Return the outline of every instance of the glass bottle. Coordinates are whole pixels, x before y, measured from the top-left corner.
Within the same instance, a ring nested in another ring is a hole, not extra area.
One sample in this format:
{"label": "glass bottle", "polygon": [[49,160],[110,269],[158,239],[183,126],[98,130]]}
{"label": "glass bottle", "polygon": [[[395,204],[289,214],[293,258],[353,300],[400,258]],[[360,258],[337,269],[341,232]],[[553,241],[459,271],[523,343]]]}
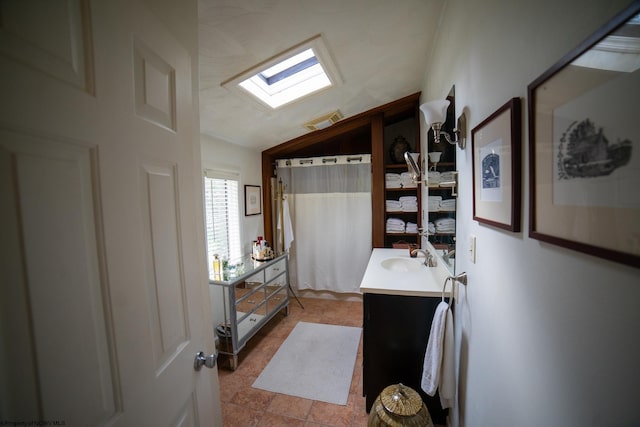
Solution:
{"label": "glass bottle", "polygon": [[216,278],[219,278],[221,274],[221,262],[218,254],[214,254],[213,267],[213,271]]}

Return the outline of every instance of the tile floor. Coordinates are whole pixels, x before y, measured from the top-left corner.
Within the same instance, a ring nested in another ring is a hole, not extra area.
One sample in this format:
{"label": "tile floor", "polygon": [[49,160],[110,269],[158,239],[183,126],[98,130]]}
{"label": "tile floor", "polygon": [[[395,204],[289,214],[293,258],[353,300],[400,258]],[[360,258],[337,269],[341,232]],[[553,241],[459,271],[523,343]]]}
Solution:
{"label": "tile floor", "polygon": [[307,427],[346,427],[367,426],[368,415],[365,408],[365,399],[362,395],[362,336],[360,342],[348,402],[346,406],[325,403],[252,388],[251,386],[275,353],[279,347],[299,321],[361,327],[363,314],[362,302],[339,301],[311,298],[300,298],[305,309],[300,308],[296,300],[292,297],[288,316],[279,313],[249,341],[246,347],[240,352],[238,368],[234,371],[228,369],[228,363],[222,355],[218,365],[223,421],[224,427],[250,427],[254,426],[267,427],[273,426],[278,427],[296,426]]}
{"label": "tile floor", "polygon": [[359,346],[348,402],[346,406],[325,403],[252,388],[252,384],[296,324],[300,321],[338,325],[362,327],[362,303],[311,298],[301,298],[304,311],[292,297],[288,316],[279,314],[257,333],[240,353],[238,367],[234,372],[228,369],[228,362],[221,356],[218,370],[222,405],[223,425],[229,427],[275,426],[280,427],[291,426],[310,427],[314,426],[337,427],[366,426],[368,417],[365,408],[365,400],[362,396],[362,337]]}

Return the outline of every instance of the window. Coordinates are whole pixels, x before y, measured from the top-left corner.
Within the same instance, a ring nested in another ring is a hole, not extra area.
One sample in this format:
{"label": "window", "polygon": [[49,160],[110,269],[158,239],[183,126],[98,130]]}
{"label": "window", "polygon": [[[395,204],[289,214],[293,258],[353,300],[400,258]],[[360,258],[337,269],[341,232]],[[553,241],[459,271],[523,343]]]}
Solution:
{"label": "window", "polygon": [[238,84],[273,108],[275,108],[331,85],[332,84],[311,48],[303,52],[254,75]]}
{"label": "window", "polygon": [[221,84],[231,90],[242,89],[256,98],[263,103],[274,109],[320,90],[340,83],[340,81],[336,67],[331,63],[329,54],[320,36],[317,36],[268,60],[261,64]]}
{"label": "window", "polygon": [[214,254],[218,254],[221,259],[233,259],[241,257],[239,201],[238,191],[239,185],[237,177],[229,176],[230,174],[219,173],[208,171],[204,179],[204,194],[208,265],[212,266]]}

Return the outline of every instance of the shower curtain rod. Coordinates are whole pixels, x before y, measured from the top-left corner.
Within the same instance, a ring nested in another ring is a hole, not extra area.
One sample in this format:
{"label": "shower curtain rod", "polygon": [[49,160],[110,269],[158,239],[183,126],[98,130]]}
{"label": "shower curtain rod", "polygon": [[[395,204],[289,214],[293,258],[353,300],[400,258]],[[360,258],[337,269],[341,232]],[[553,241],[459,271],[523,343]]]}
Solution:
{"label": "shower curtain rod", "polygon": [[303,158],[281,159],[276,161],[276,165],[280,168],[325,165],[340,165],[356,163],[359,164],[363,164],[370,163],[371,154],[358,154],[356,155],[323,156],[319,157]]}

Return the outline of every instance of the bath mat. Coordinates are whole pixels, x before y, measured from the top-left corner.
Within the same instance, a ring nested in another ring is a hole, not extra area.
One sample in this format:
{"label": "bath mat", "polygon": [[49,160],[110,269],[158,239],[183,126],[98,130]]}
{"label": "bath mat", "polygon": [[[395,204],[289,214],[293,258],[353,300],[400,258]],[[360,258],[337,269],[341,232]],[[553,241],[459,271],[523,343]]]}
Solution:
{"label": "bath mat", "polygon": [[348,398],[362,328],[302,322],[298,322],[276,353],[253,384],[254,388],[341,405],[346,405]]}

